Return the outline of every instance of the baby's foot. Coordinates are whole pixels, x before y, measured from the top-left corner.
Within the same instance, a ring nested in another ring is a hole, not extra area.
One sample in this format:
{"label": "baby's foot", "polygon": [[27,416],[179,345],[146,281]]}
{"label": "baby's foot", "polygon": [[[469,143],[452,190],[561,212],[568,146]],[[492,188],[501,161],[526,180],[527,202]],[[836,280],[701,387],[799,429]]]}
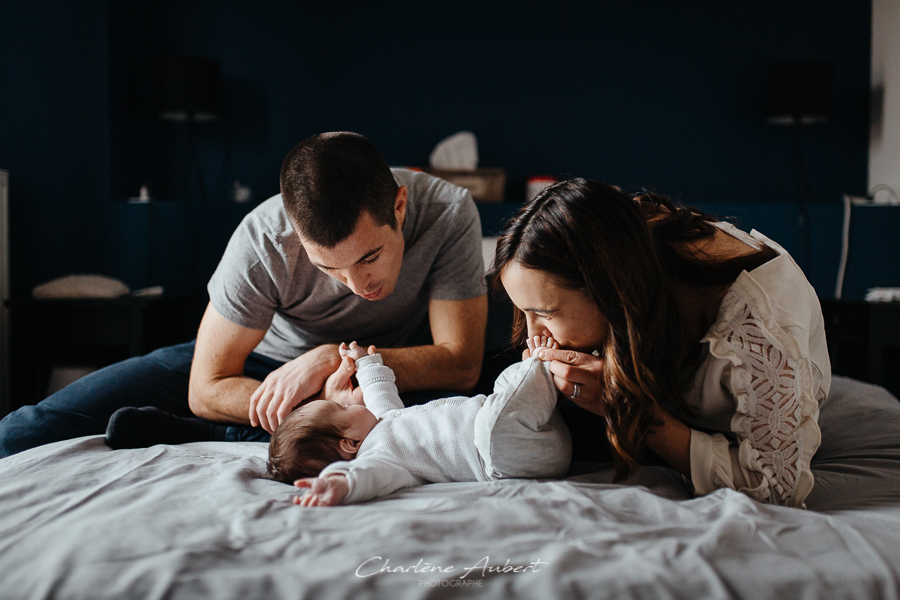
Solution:
{"label": "baby's foot", "polygon": [[526,343],[529,349],[532,353],[537,349],[543,348],[552,349],[557,349],[558,345],[552,336],[540,335],[536,335],[527,339]]}

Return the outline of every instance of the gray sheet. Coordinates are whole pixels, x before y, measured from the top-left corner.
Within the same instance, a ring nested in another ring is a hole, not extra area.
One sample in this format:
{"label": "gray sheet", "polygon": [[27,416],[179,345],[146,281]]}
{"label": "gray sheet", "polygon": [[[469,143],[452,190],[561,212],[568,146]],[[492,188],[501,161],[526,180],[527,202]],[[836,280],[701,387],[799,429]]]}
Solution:
{"label": "gray sheet", "polygon": [[[838,378],[821,416],[822,429],[832,442],[824,446],[816,468],[818,512],[766,506],[728,489],[692,500],[668,470],[644,468],[626,485],[611,485],[608,469],[556,482],[515,481],[429,485],[364,505],[330,508],[303,508],[291,505],[292,487],[260,479],[266,450],[264,444],[195,444],[113,452],[97,436],[62,442],[0,460],[0,598],[464,598],[897,598],[900,562],[900,404],[881,389]],[[509,572],[487,572],[505,566]]]}

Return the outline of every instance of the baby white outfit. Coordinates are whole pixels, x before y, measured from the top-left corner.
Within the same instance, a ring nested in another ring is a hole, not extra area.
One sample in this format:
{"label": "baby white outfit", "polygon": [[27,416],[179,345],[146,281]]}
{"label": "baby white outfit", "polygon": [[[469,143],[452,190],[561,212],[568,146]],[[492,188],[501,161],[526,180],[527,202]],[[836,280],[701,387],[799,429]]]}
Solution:
{"label": "baby white outfit", "polygon": [[356,459],[332,463],[321,472],[320,477],[339,472],[347,477],[349,488],[344,504],[361,502],[389,494],[401,488],[441,482],[482,481],[504,478],[553,478],[565,476],[571,460],[571,436],[556,407],[558,392],[553,383],[548,364],[533,357],[510,366],[496,380],[493,393],[489,396],[453,397],[433,401],[423,405],[404,407],[398,394],[393,371],[383,364],[380,354],[357,359],[357,376],[366,406],[380,421],[362,442]]}

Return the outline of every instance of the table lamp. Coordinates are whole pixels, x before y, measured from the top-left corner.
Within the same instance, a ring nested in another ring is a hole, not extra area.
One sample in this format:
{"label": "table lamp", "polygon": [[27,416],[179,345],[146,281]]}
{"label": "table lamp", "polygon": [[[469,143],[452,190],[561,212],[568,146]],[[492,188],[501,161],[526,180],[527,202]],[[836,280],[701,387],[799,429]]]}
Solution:
{"label": "table lamp", "polygon": [[772,65],[768,68],[765,108],[766,121],[770,124],[793,127],[793,149],[791,162],[796,189],[798,208],[798,225],[802,255],[798,261],[805,270],[809,268],[810,244],[806,203],[812,200],[812,193],[802,154],[801,135],[804,127],[827,122],[831,114],[833,78],[833,65],[825,61],[812,60],[784,62]]}

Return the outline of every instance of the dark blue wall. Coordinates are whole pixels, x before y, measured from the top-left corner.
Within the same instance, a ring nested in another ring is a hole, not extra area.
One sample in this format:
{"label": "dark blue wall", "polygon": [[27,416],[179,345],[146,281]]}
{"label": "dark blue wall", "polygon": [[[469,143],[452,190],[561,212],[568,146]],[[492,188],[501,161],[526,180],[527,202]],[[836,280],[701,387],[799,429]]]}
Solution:
{"label": "dark blue wall", "polygon": [[110,198],[108,67],[108,10],[106,0],[69,1],[0,2],[0,128],[0,168],[10,171],[11,280],[14,295],[26,295],[34,285],[57,275],[101,269],[105,263],[107,235],[106,213]]}
{"label": "dark blue wall", "polygon": [[[508,173],[507,199],[520,201],[528,175],[589,176],[628,187],[644,185],[679,196],[687,203],[768,206],[793,202],[794,187],[789,170],[791,132],[762,121],[765,74],[769,63],[792,59],[825,59],[835,63],[834,115],[831,122],[804,131],[804,151],[815,199],[839,217],[841,193],[866,193],[871,5],[865,1],[766,0],[751,4],[705,3],[702,9],[664,1],[394,3],[260,2],[181,0],[70,3],[37,0],[0,8],[5,31],[0,62],[3,81],[0,167],[11,170],[14,229],[14,292],[20,295],[50,277],[78,271],[108,272],[136,287],[163,282],[172,291],[183,291],[209,277],[234,226],[253,205],[233,205],[228,194],[235,179],[251,186],[256,203],[277,192],[280,161],[292,146],[312,133],[338,129],[358,131],[376,142],[392,165],[423,165],[438,140],[463,128],[477,133],[482,166],[502,166]],[[225,78],[225,117],[195,131],[206,199],[188,159],[185,129],[155,118],[154,85],[159,58],[179,52],[218,58]],[[822,248],[822,282],[837,265],[828,229],[813,236]],[[121,203],[145,182],[156,196],[174,200],[149,207]],[[200,262],[192,275],[189,238],[195,240]],[[196,207],[193,222],[186,206]]]}

